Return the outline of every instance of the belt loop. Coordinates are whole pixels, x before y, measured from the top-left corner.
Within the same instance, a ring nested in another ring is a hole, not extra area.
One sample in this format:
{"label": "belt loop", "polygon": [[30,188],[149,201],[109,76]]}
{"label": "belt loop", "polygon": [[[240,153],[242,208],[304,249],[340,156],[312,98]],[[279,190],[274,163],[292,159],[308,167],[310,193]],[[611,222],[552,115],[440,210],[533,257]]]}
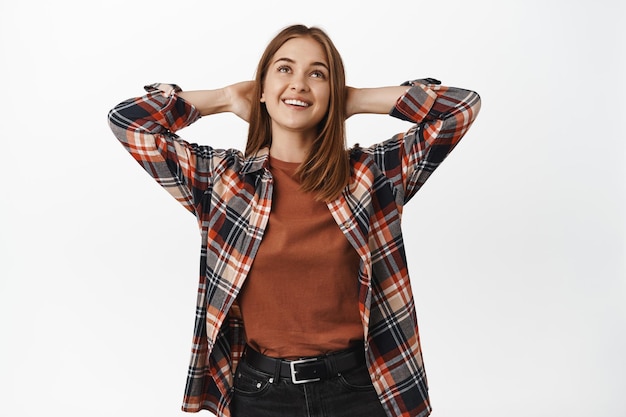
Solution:
{"label": "belt loop", "polygon": [[275,363],[275,367],[273,381],[274,384],[278,384],[280,381],[281,367],[282,361],[280,360],[276,360]]}
{"label": "belt loop", "polygon": [[335,377],[339,375],[336,364],[334,355],[327,355],[328,360],[324,362],[326,362],[326,366],[327,370],[329,376]]}

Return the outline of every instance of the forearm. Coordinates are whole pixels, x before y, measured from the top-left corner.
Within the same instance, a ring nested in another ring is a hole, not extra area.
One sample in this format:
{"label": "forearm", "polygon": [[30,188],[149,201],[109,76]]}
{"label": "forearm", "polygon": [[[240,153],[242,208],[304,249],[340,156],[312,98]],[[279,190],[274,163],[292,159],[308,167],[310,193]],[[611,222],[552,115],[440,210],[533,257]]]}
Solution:
{"label": "forearm", "polygon": [[244,81],[213,90],[179,91],[178,96],[195,107],[203,117],[209,115],[225,112],[230,112],[236,115],[245,121],[249,121],[252,96],[254,87],[254,81]]}
{"label": "forearm", "polygon": [[230,100],[225,88],[222,88],[214,90],[206,90],[184,91],[177,94],[180,97],[195,107],[200,113],[203,116],[230,111]]}
{"label": "forearm", "polygon": [[152,134],[158,134],[166,131],[175,132],[195,122],[200,116],[199,112],[189,103],[182,101],[177,101],[173,95],[174,89],[181,90],[174,85],[160,84],[151,84],[144,87],[147,93],[142,96],[126,100],[120,103],[109,112],[109,122],[121,136],[117,137],[123,141],[126,135],[122,131]]}
{"label": "forearm", "polygon": [[203,116],[229,111],[229,107],[230,99],[225,88],[209,90],[182,91],[177,85],[160,83],[151,85],[160,91],[164,97],[172,96],[176,91],[177,95],[191,105]]}
{"label": "forearm", "polygon": [[347,109],[347,118],[355,114],[362,114],[366,113],[373,114],[388,114],[398,100],[410,87],[404,86],[393,86],[389,87],[369,88],[348,88]]}

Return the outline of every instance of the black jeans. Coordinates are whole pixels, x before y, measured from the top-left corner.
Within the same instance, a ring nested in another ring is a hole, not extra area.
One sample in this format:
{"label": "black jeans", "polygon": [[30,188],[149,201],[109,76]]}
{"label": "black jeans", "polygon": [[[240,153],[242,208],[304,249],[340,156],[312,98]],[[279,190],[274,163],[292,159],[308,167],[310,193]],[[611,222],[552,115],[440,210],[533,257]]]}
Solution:
{"label": "black jeans", "polygon": [[239,365],[235,374],[234,394],[231,406],[232,417],[387,417],[385,412],[372,385],[369,374],[365,365],[353,369],[331,379],[303,384],[293,384],[290,379],[275,380],[273,376],[255,369],[243,361]]}

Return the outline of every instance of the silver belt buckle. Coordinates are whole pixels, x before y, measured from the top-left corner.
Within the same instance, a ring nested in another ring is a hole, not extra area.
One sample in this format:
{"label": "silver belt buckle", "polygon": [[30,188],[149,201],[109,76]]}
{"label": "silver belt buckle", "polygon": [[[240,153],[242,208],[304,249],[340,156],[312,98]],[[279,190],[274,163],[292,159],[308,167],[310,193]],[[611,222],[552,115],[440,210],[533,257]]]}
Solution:
{"label": "silver belt buckle", "polygon": [[290,361],[289,363],[291,374],[291,380],[293,384],[301,384],[320,381],[321,378],[310,379],[298,380],[296,379],[297,371],[295,368],[296,365],[312,362],[318,360],[318,358],[308,358],[310,359],[305,359]]}

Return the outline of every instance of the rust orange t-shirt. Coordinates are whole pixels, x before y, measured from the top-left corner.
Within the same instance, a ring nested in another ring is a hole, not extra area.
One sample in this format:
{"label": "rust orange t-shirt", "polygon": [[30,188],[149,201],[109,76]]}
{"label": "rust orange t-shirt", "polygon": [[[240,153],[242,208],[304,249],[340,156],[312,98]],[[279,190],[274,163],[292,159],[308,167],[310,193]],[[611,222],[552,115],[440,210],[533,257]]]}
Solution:
{"label": "rust orange t-shirt", "polygon": [[312,193],[304,193],[299,189],[300,183],[293,175],[300,164],[286,162],[270,157],[270,167],[274,180],[271,214],[262,242],[239,298],[239,302],[249,345],[264,354],[272,357],[293,358],[319,355],[348,348],[363,340],[363,328],[358,307],[358,277],[359,259],[357,253],[339,229],[325,203],[316,201]]}

